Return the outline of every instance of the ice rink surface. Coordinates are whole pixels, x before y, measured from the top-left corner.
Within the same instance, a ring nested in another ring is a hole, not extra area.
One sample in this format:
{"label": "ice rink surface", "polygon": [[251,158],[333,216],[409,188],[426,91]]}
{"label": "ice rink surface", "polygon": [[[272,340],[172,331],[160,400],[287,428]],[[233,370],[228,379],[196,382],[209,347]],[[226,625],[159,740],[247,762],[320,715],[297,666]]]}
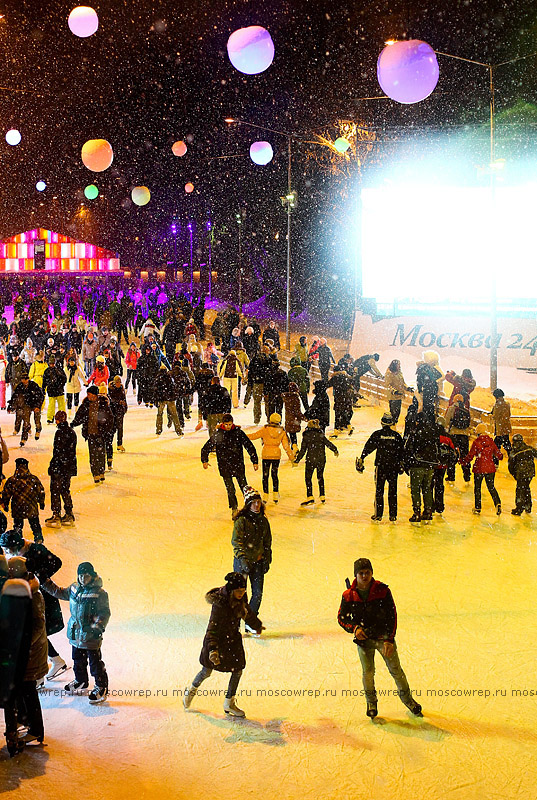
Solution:
{"label": "ice rink surface", "polygon": [[[273,535],[273,559],[260,612],[266,631],[261,639],[245,639],[247,662],[236,701],[247,713],[245,721],[226,718],[222,706],[227,676],[215,672],[186,714],[181,692],[199,668],[198,657],[210,609],[203,597],[232,567],[231,520],[214,457],[208,471],[201,469],[200,450],[207,434],[194,431],[194,415],[182,440],[166,427],[161,437],[155,435],[155,410],[131,407],[126,417],[125,454],[116,453],[104,485],[95,486],[90,475],[86,447],[79,433],[79,476],[73,480],[76,528],[45,531],[45,543],[64,560],[55,581],[68,586],[80,561],[92,560],[109,593],[112,617],[104,638],[103,655],[109,672],[111,695],[107,704],[91,707],[85,697],[59,697],[59,692],[73,672],[49,683],[43,702],[47,747],[31,747],[10,761],[5,748],[0,752],[0,794],[14,799],[87,797],[110,800],[168,798],[240,798],[333,800],[357,795],[375,800],[532,798],[537,791],[537,615],[535,596],[537,517],[512,517],[514,484],[503,461],[497,481],[505,512],[497,518],[485,489],[481,518],[472,515],[473,497],[458,468],[456,486],[446,488],[446,512],[430,524],[412,525],[407,475],[399,480],[399,522],[372,523],[374,456],[368,457],[364,475],[355,472],[354,461],[369,433],[378,426],[382,408],[359,408],[354,414],[355,434],[339,438],[340,459],[327,452],[327,505],[304,508],[304,466],[282,462],[280,505],[267,504]],[[375,577],[390,584],[399,614],[397,641],[402,664],[425,718],[413,718],[396,696],[381,693],[396,688],[377,654],[378,719],[373,723],[366,717],[356,646],[335,620],[341,596],[357,556],[372,559]],[[46,424],[42,438],[23,449],[32,470],[45,481],[49,513],[48,470],[53,430]],[[0,420],[11,451],[8,476],[19,453],[18,438],[11,436],[13,418],[3,413]],[[72,662],[64,631],[52,637],[58,651]],[[236,421],[247,429],[253,419],[251,409],[236,411]],[[247,466],[248,480],[260,489],[260,473]]]}

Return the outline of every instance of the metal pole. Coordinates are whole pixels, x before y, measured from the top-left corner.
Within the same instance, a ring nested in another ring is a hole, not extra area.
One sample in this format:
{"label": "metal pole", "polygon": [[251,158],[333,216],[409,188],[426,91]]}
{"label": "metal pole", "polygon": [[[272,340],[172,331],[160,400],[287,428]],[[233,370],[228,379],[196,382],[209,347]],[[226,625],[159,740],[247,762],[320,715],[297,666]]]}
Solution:
{"label": "metal pole", "polygon": [[[496,216],[495,212],[496,204],[496,183],[495,160],[495,94],[493,66],[489,66],[490,104],[490,178],[491,200],[491,221],[489,236],[489,245],[492,249],[495,234]],[[497,387],[498,376],[497,327],[497,289],[496,258],[493,254],[492,264],[491,299],[490,340],[490,388],[493,392]]]}
{"label": "metal pole", "polygon": [[238,301],[239,309],[239,313],[242,313],[242,263],[241,240],[241,229],[242,225],[239,217],[238,224],[238,255],[239,277],[239,303]]}
{"label": "metal pole", "polygon": [[192,303],[193,301],[193,233],[191,225],[190,228],[190,285],[190,297]]}
{"label": "metal pole", "polygon": [[292,175],[291,169],[292,161],[292,144],[291,135],[288,138],[288,180],[287,203],[287,257],[286,280],[286,349],[290,351],[290,327],[291,305],[291,290],[290,281],[291,259],[291,207]]}
{"label": "metal pole", "polygon": [[209,230],[209,301],[212,297],[212,226]]}

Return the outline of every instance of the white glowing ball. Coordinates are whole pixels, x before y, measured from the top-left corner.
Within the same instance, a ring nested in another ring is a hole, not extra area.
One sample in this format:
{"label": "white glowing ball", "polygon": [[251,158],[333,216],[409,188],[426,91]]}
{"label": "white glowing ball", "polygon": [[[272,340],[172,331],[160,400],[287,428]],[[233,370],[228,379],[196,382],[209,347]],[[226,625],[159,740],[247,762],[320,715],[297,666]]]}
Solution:
{"label": "white glowing ball", "polygon": [[82,146],[81,157],[84,164],[89,170],[96,172],[100,172],[109,168],[113,160],[113,151],[109,142],[103,139],[90,139]]}
{"label": "white glowing ball", "polygon": [[252,144],[250,148],[250,157],[253,162],[258,165],[266,165],[273,159],[273,150],[271,144],[265,141],[257,141]]}
{"label": "white glowing ball", "polygon": [[150,200],[151,196],[148,187],[144,186],[137,186],[132,189],[131,193],[131,197],[134,204],[138,206],[145,206]]}
{"label": "white glowing ball", "polygon": [[71,12],[68,19],[68,26],[73,34],[81,38],[86,38],[92,35],[97,31],[99,23],[98,16],[93,8],[86,6],[76,6]]}
{"label": "white glowing ball", "polygon": [[21,140],[21,135],[19,131],[15,129],[11,129],[7,131],[5,137],[6,141],[9,145],[14,146],[18,145]]}
{"label": "white glowing ball", "polygon": [[172,151],[175,156],[180,157],[184,156],[187,151],[187,146],[184,141],[176,141],[172,146]]}
{"label": "white glowing ball", "polygon": [[46,183],[43,181],[41,180],[36,183],[36,190],[40,192],[43,192],[46,188]]}
{"label": "white glowing ball", "polygon": [[194,185],[190,182],[188,182],[185,186],[185,192],[188,193],[192,193],[194,190]]}
{"label": "white glowing ball", "polygon": [[422,101],[434,91],[439,78],[439,67],[435,52],[431,46],[425,42],[418,40],[403,40],[386,46],[380,54],[377,64],[377,75],[380,86],[387,96],[399,103],[406,104],[411,104]]}
{"label": "white glowing ball", "polygon": [[268,31],[260,26],[252,26],[235,31],[229,38],[227,45],[228,56],[233,66],[240,72],[247,74],[258,74],[266,70],[272,63],[274,56],[274,44]]}

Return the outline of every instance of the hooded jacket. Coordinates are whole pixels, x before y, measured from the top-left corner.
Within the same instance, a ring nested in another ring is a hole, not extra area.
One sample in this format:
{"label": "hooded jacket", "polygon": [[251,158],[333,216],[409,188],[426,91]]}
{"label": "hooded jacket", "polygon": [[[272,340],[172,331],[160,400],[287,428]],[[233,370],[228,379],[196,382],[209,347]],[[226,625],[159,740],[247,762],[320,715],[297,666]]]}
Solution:
{"label": "hooded jacket", "polygon": [[502,397],[496,399],[496,401],[491,411],[491,415],[494,421],[496,436],[506,436],[510,435],[512,430],[511,425],[511,408],[509,403]]}
{"label": "hooded jacket", "polygon": [[13,519],[27,519],[39,516],[39,509],[43,510],[45,506],[45,490],[39,478],[23,468],[17,467],[13,476],[9,477],[5,483],[2,495],[2,503],[7,510],[11,500],[11,511]]}
{"label": "hooded jacket", "polygon": [[102,588],[102,580],[99,576],[95,575],[90,583],[84,586],[77,581],[64,588],[58,586],[49,578],[42,587],[53,596],[59,599],[69,601],[70,607],[70,617],[67,628],[67,637],[72,646],[89,650],[96,650],[101,647],[103,634],[110,617],[109,601],[107,592]]}
{"label": "hooded jacket", "polygon": [[481,434],[473,443],[467,456],[461,461],[461,465],[468,464],[475,458],[473,469],[474,473],[486,474],[495,473],[497,469],[497,462],[503,458],[503,456],[491,437],[486,434]]}
{"label": "hooded jacket", "polygon": [[29,656],[24,676],[24,681],[37,681],[42,679],[48,672],[48,666],[47,659],[48,647],[45,616],[45,602],[37,579],[32,573],[28,573],[26,579],[30,587],[32,595],[32,634],[30,646]]}
{"label": "hooded jacket", "polygon": [[[354,633],[356,627],[361,627],[368,639],[389,641],[394,642],[397,625],[397,616],[395,604],[389,587],[385,584],[373,579],[370,585],[368,597],[365,601],[359,595],[355,578],[350,588],[343,593],[338,615],[338,624],[349,633]],[[354,639],[355,643],[362,647],[365,640]]]}
{"label": "hooded jacket", "polygon": [[26,407],[32,410],[36,408],[41,408],[44,398],[43,392],[35,381],[29,380],[26,387],[22,382],[17,385],[14,390],[11,398],[8,404],[8,411],[12,411]]}
{"label": "hooded jacket", "polygon": [[293,357],[290,362],[291,366],[287,374],[289,381],[297,384],[299,388],[299,393],[304,394],[308,394],[310,387],[310,382],[307,370],[302,366],[298,357]]}
{"label": "hooded jacket", "polygon": [[315,381],[313,392],[315,396],[309,408],[304,413],[304,417],[309,420],[318,418],[321,428],[325,428],[329,426],[330,410],[330,402],[326,390],[326,384],[322,381]]}
{"label": "hooded jacket", "polygon": [[272,536],[269,522],[263,510],[258,513],[253,512],[247,507],[241,511],[235,521],[231,540],[235,558],[240,562],[240,571],[247,574],[254,563],[263,560],[268,568],[272,560]]}
{"label": "hooded jacket", "polygon": [[509,473],[517,480],[522,480],[531,481],[535,476],[535,460],[537,457],[537,450],[531,447],[523,441],[519,443],[515,440],[512,444],[512,449],[509,455],[508,466]]}
{"label": "hooded jacket", "polygon": [[337,456],[339,451],[335,445],[327,439],[323,432],[320,428],[311,428],[307,427],[302,436],[302,440],[300,449],[295,458],[295,463],[298,463],[306,455],[306,463],[316,467],[323,466],[326,462],[326,448],[330,448]]}
{"label": "hooded jacket", "polygon": [[262,454],[262,459],[268,459],[277,460],[281,459],[281,447],[282,445],[291,461],[295,458],[289,443],[287,435],[284,429],[281,425],[273,423],[268,424],[248,435],[249,440],[253,440],[261,438],[263,443]]}
{"label": "hooded jacket", "polygon": [[55,474],[72,477],[77,475],[77,457],[76,453],[77,441],[77,434],[70,426],[67,421],[59,424],[55,433],[53,447],[53,454],[49,465],[48,474],[51,475]]}
{"label": "hooded jacket", "polygon": [[77,410],[74,418],[71,423],[71,427],[82,426],[82,435],[84,439],[88,439],[89,407],[89,402],[98,402],[98,412],[97,416],[98,424],[98,435],[105,435],[113,432],[115,425],[114,419],[108,399],[100,394],[95,401],[90,401],[86,396]]}
{"label": "hooded jacket", "polygon": [[287,433],[298,433],[301,429],[301,422],[303,418],[301,410],[301,402],[299,393],[290,391],[282,393],[282,398],[284,403],[285,413],[285,421],[284,428]]}
{"label": "hooded jacket", "polygon": [[228,413],[231,411],[231,398],[229,392],[224,386],[214,384],[216,385],[210,385],[206,393],[204,403],[203,414],[204,418],[210,415]]}
{"label": "hooded jacket", "polygon": [[[246,601],[246,596],[239,600],[235,598],[226,585],[209,591],[204,598],[211,607],[211,614],[199,659],[202,666],[222,672],[230,672],[245,669],[246,662],[240,627],[240,622],[244,619],[247,625],[258,632],[262,631],[262,624],[258,617],[252,612]],[[220,662],[217,666],[210,661],[209,656],[212,651],[219,652]]]}
{"label": "hooded jacket", "polygon": [[243,451],[245,448],[253,464],[258,464],[258,457],[256,449],[248,437],[239,426],[234,425],[229,431],[219,425],[214,435],[205,443],[201,451],[201,463],[208,463],[210,452],[215,451],[217,459],[218,468],[221,475],[234,475],[244,470],[244,456]]}
{"label": "hooded jacket", "polygon": [[46,370],[49,366],[43,361],[35,360],[32,364],[29,371],[29,376],[30,380],[34,382],[41,388],[43,384],[43,377]]}

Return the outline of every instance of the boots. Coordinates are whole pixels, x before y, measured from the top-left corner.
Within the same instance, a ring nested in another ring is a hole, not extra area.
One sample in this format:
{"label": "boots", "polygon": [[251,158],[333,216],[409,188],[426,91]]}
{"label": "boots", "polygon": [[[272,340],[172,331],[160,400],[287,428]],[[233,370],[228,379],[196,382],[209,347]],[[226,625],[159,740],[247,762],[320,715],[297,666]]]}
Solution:
{"label": "boots", "polygon": [[11,758],[24,750],[25,745],[24,741],[20,740],[18,737],[17,732],[11,732],[5,734],[8,752]]}
{"label": "boots", "polygon": [[279,496],[279,492],[275,491],[273,491],[273,501],[276,505],[278,503],[280,495]]}
{"label": "boots", "polygon": [[197,693],[197,688],[191,684],[187,686],[183,695],[183,703],[185,710],[189,709],[193,699]]}
{"label": "boots", "polygon": [[314,497],[312,496],[308,496],[306,500],[301,503],[301,506],[305,506],[309,505],[314,504]]}
{"label": "boots", "polygon": [[421,520],[421,513],[420,509],[414,509],[414,512],[411,518],[409,518],[409,522],[420,522]]}
{"label": "boots", "polygon": [[378,715],[377,702],[378,701],[369,701],[368,700],[367,705],[366,715],[372,719],[374,718]]}
{"label": "boots", "polygon": [[266,493],[264,492],[262,497],[263,501],[264,504],[268,503],[269,498],[268,493]]}
{"label": "boots", "polygon": [[236,705],[235,701],[235,697],[230,698],[224,698],[224,709],[225,713],[231,716],[243,718],[245,717],[245,712]]}
{"label": "boots", "polygon": [[430,509],[424,509],[421,519],[427,522],[432,521],[432,510]]}
{"label": "boots", "polygon": [[53,513],[51,517],[45,519],[45,525],[47,525],[47,527],[60,527],[61,525],[61,519],[59,514],[55,513]]}
{"label": "boots", "polygon": [[50,680],[59,675],[67,670],[67,665],[63,658],[59,655],[51,657],[51,664],[48,672],[45,679]]}

